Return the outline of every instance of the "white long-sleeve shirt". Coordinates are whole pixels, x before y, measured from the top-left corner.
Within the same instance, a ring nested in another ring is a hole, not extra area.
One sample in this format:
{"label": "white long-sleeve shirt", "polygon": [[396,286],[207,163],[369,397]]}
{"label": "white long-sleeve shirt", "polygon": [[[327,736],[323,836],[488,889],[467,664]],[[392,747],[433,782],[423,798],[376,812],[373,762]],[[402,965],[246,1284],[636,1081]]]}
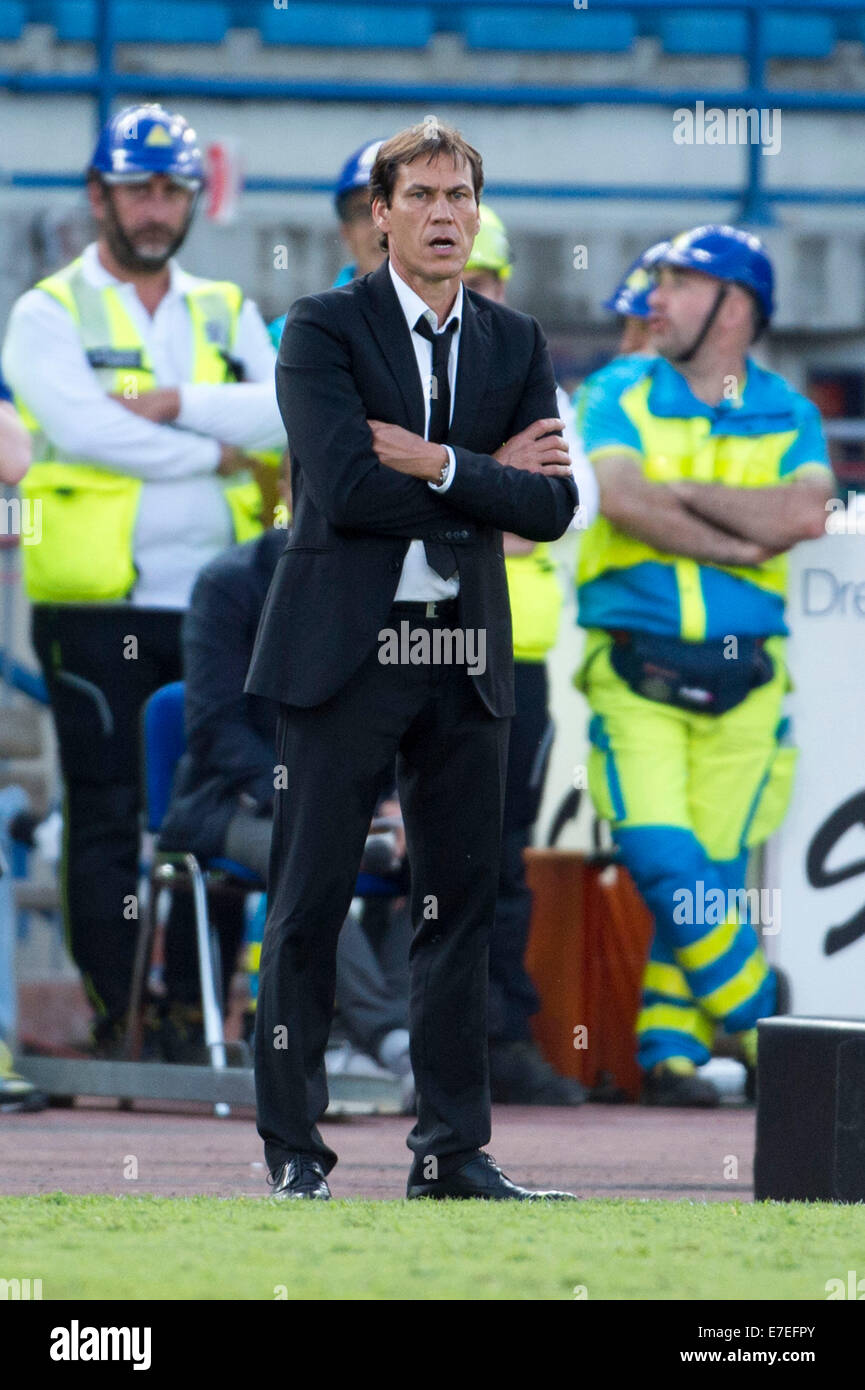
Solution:
{"label": "white long-sleeve shirt", "polygon": [[247,300],[242,305],[231,354],[243,363],[247,382],[212,385],[190,385],[194,350],[192,325],[183,293],[198,280],[170,262],[170,288],[151,317],[131,283],[119,281],[101,264],[95,242],[83,252],[83,273],[93,286],[115,286],[137,330],[153,368],[157,387],[179,387],[182,407],[175,425],[159,425],[135,415],[107,394],[87,360],[75,322],[65,308],[47,292],[32,288],[12,308],[2,355],[2,370],[10,386],[29,408],[64,461],[92,463],[143,480],[133,548],[139,576],[131,600],[136,606],[185,609],[198,570],[232,541],[231,515],[224,494],[228,481],[216,473],[222,443],[252,450],[285,447],[285,434],[276,401],[274,378],[275,352],[256,304]]}
{"label": "white long-sleeve shirt", "polygon": [[574,480],[577,486],[579,495],[579,510],[572,521],[570,529],[584,530],[595,520],[599,510],[599,489],[596,476],[586,454],[576,426],[576,415],[572,404],[563,388],[557,385],[556,389],[558,413],[565,425],[563,436],[568,446]]}

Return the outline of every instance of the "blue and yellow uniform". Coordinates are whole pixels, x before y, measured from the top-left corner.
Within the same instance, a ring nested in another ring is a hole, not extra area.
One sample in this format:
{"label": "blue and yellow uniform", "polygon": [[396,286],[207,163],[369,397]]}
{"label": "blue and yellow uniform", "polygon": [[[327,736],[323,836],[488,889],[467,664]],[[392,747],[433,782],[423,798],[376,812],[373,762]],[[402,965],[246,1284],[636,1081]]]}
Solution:
{"label": "blue and yellow uniform", "polygon": [[[775,988],[754,927],[742,909],[748,850],[766,839],[782,821],[790,797],[795,759],[782,706],[790,683],[784,657],[787,557],[782,553],[755,567],[724,566],[657,550],[599,516],[582,539],[578,571],[579,622],[588,629],[584,658],[576,680],[591,706],[589,786],[598,813],[611,821],[620,855],[655,918],[655,936],[644,978],[643,1004],[637,1027],[641,1067],[685,1059],[696,1066],[708,1060],[717,1023],[730,1033],[752,1029],[758,1018],[774,1011]],[[685,480],[742,488],[782,486],[811,472],[827,476],[828,461],[818,412],[813,404],[751,359],[733,398],[713,407],[695,398],[684,376],[663,358],[630,357],[617,360],[588,379],[577,396],[579,430],[592,463],[612,454],[632,456],[648,480],[663,483]],[[638,694],[610,663],[613,642],[636,633],[693,644],[726,643],[733,657],[740,641],[759,639],[775,673],[724,713],[708,714]],[[728,905],[712,913],[700,911],[706,902]]]}

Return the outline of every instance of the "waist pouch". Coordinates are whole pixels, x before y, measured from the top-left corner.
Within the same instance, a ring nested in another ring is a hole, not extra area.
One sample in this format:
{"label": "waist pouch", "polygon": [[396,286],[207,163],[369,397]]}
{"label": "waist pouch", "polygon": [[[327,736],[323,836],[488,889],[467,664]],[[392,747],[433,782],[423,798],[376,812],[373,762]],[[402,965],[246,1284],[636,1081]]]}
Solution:
{"label": "waist pouch", "polygon": [[701,643],[690,643],[677,638],[626,631],[613,631],[609,657],[612,668],[637,695],[689,711],[719,715],[739,705],[752,690],[770,681],[774,674],[774,663],[764,648],[764,637],[737,637],[736,656],[729,655],[730,638]]}

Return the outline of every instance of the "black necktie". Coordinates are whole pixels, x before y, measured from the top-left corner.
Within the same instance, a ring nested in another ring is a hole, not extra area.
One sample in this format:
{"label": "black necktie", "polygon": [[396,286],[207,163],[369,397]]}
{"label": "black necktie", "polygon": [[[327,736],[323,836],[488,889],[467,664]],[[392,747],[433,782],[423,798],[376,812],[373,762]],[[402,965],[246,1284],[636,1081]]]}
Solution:
{"label": "black necktie", "polygon": [[[415,325],[415,331],[432,343],[432,372],[430,382],[430,407],[427,437],[431,442],[446,443],[450,422],[450,407],[451,401],[448,366],[452,335],[459,325],[458,319],[452,319],[441,333],[435,333],[426,317],[422,314]],[[450,578],[458,568],[456,552],[450,545],[425,539],[424,546],[428,564],[444,579]]]}

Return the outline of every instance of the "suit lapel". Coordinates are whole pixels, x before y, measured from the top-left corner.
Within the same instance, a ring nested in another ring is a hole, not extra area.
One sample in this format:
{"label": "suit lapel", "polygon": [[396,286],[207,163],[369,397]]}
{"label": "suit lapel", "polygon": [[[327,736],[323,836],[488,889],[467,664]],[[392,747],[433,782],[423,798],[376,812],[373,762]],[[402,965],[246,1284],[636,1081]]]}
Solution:
{"label": "suit lapel", "polygon": [[387,259],[368,277],[366,302],[362,306],[363,312],[396,381],[406,412],[406,428],[422,436],[424,432],[424,405],[421,383],[410,332],[390,277]]}
{"label": "suit lapel", "polygon": [[489,372],[491,334],[487,314],[472,302],[469,292],[464,290],[454,408],[448,439],[458,444],[470,437],[479,412]]}

